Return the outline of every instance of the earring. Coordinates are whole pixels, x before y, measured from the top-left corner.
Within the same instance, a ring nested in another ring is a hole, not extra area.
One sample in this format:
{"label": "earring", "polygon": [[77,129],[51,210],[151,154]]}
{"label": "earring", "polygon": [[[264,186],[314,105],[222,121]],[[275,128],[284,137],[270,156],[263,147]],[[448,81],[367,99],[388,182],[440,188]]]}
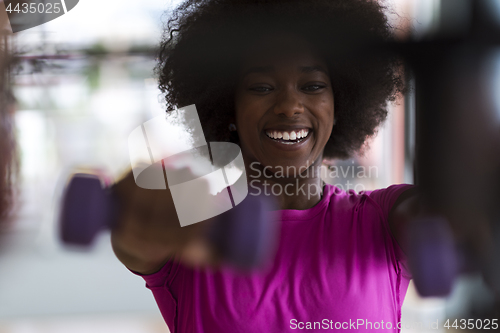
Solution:
{"label": "earring", "polygon": [[230,124],[229,125],[229,130],[232,132],[237,130],[235,125],[236,124],[232,123]]}

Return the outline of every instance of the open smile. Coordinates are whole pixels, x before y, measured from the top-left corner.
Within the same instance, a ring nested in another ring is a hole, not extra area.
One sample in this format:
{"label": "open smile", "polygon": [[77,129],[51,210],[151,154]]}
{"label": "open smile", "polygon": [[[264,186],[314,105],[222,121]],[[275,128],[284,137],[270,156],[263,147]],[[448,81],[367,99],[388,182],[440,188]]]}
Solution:
{"label": "open smile", "polygon": [[286,130],[274,130],[270,129],[265,131],[265,135],[275,147],[286,150],[294,150],[298,149],[304,145],[306,141],[310,138],[312,131],[306,127],[302,129]]}
{"label": "open smile", "polygon": [[266,130],[266,135],[271,139],[280,143],[285,144],[296,144],[306,139],[309,135],[309,129],[303,129],[299,130],[285,131],[270,130]]}

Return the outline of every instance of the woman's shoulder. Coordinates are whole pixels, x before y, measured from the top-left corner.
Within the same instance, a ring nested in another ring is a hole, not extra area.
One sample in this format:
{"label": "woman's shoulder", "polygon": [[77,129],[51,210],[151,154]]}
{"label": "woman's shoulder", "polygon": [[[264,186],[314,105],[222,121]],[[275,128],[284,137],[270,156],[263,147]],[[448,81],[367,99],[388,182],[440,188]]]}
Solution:
{"label": "woman's shoulder", "polygon": [[386,217],[391,209],[394,205],[400,196],[415,193],[418,189],[417,185],[407,184],[394,184],[387,187],[371,191],[367,191],[363,193],[368,199],[378,206]]}
{"label": "woman's shoulder", "polygon": [[354,189],[346,189],[339,186],[329,184],[325,184],[325,192],[328,197],[327,200],[338,207],[339,204],[351,206],[355,206],[364,204],[373,205],[380,209],[384,215],[388,214],[391,208],[400,196],[408,191],[408,193],[418,190],[417,186],[410,184],[394,184],[384,188],[373,190],[365,190],[357,191]]}
{"label": "woman's shoulder", "polygon": [[325,184],[325,192],[329,194],[331,198],[348,198],[350,199],[368,197],[372,198],[374,200],[385,199],[398,196],[402,193],[406,191],[411,189],[416,190],[418,186],[411,184],[393,184],[384,188],[369,190],[363,189],[359,191],[355,189],[357,188],[345,187],[329,184]]}

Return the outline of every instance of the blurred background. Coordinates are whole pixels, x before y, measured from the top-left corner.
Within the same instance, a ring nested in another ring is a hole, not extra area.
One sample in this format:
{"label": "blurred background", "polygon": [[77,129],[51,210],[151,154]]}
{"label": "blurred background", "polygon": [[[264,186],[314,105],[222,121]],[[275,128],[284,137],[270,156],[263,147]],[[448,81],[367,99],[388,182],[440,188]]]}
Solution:
{"label": "blurred background", "polygon": [[[56,220],[61,193],[68,176],[77,169],[98,168],[112,179],[119,179],[129,168],[127,140],[131,131],[140,124],[164,112],[153,71],[155,64],[155,50],[168,10],[180,2],[167,0],[81,0],[73,10],[55,20],[13,35],[8,44],[21,55],[11,77],[16,101],[15,125],[20,163],[20,171],[13,220],[0,230],[0,333],[93,332],[147,333],[168,332],[151,293],[141,278],[133,275],[115,258],[110,245],[109,233],[102,233],[92,249],[85,251],[64,247],[58,239]],[[391,107],[388,120],[361,156],[346,161],[333,161],[323,169],[325,181],[347,190],[369,190],[386,187],[394,183],[414,183],[415,109],[415,96],[412,92]],[[403,332],[443,331],[444,319],[468,318],[470,312],[493,303],[493,297],[478,275],[460,277],[448,298],[420,298],[411,284],[403,308]],[[392,0],[386,2],[395,10],[388,15],[400,39],[420,38],[438,29],[448,0]],[[498,53],[492,59],[490,68],[493,91],[500,92],[500,58]],[[500,3],[492,0],[494,10],[500,15]],[[437,321],[440,328],[436,330],[431,324]],[[5,4],[0,0],[0,13]]]}

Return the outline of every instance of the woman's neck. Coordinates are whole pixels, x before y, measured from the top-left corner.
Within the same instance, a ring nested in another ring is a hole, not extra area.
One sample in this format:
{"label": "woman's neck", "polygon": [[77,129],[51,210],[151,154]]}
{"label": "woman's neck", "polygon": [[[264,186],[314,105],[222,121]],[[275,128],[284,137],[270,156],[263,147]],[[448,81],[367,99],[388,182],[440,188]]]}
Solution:
{"label": "woman's neck", "polygon": [[300,169],[300,173],[294,174],[285,169],[283,170],[278,169],[273,175],[269,170],[262,167],[258,169],[253,165],[247,165],[246,167],[249,184],[249,195],[263,195],[275,198],[279,209],[288,209],[303,210],[311,208],[317,204],[322,198],[324,183],[320,177],[321,158],[311,165]]}

